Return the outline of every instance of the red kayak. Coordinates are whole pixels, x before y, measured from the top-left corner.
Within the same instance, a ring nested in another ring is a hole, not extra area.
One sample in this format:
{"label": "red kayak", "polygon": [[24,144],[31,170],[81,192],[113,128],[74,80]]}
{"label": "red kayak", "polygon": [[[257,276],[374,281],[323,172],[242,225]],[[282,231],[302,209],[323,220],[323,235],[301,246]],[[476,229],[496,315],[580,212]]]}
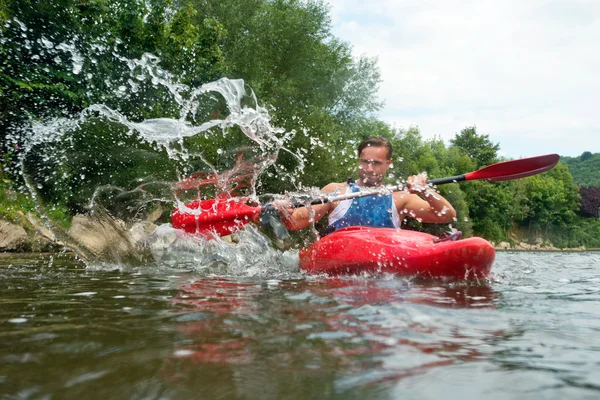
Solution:
{"label": "red kayak", "polygon": [[477,237],[458,240],[439,241],[437,237],[424,233],[391,228],[349,227],[337,231],[323,238],[300,252],[300,269],[312,274],[349,275],[368,273],[391,273],[404,276],[419,276],[437,278],[450,278],[467,280],[484,278],[489,275],[495,256],[494,247],[485,239]]}
{"label": "red kayak", "polygon": [[[300,268],[309,273],[335,275],[351,275],[365,273],[392,273],[405,276],[445,277],[457,279],[479,279],[488,276],[495,257],[494,247],[486,240],[477,237],[459,240],[443,240],[425,233],[387,228],[359,227],[351,227],[342,229],[324,237],[307,249],[300,250]],[[231,234],[259,216],[261,208],[251,207],[236,199],[201,200],[189,204],[183,209],[176,209],[172,216],[172,226],[190,233],[210,239],[214,233],[220,236]]]}
{"label": "red kayak", "polygon": [[233,199],[223,198],[198,201],[187,204],[181,209],[177,207],[172,214],[172,226],[198,236],[211,237],[210,232],[213,232],[220,236],[230,235],[231,234],[258,217],[260,213],[260,208],[248,206],[243,199]]}

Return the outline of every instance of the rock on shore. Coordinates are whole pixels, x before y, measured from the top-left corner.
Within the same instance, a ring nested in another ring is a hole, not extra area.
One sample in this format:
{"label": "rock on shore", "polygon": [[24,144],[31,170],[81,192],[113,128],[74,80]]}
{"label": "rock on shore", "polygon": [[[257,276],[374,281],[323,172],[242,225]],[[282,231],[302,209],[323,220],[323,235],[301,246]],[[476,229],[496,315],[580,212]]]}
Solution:
{"label": "rock on shore", "polygon": [[20,213],[23,223],[20,225],[4,220],[0,219],[0,252],[41,252],[56,251],[63,247],[61,243],[57,241],[53,233],[31,214],[27,215]]}
{"label": "rock on shore", "polygon": [[108,218],[100,218],[89,215],[78,215],[73,218],[71,227],[67,233],[57,228],[58,239],[54,231],[45,226],[39,219],[30,214],[21,216],[23,226],[0,219],[0,252],[44,252],[59,251],[68,248],[75,251],[85,258],[119,259],[138,254],[153,231],[157,226],[149,221],[138,222],[129,228],[121,221]]}
{"label": "rock on shore", "polygon": [[566,249],[558,248],[548,242],[537,241],[533,244],[526,243],[521,241],[521,242],[514,244],[507,242],[500,242],[494,246],[496,250],[519,251],[562,251],[566,250],[573,251],[584,251],[587,249],[583,246],[576,248],[572,248]]}
{"label": "rock on shore", "polygon": [[0,251],[17,251],[25,248],[28,239],[28,235],[24,228],[20,226],[6,221],[0,220]]}

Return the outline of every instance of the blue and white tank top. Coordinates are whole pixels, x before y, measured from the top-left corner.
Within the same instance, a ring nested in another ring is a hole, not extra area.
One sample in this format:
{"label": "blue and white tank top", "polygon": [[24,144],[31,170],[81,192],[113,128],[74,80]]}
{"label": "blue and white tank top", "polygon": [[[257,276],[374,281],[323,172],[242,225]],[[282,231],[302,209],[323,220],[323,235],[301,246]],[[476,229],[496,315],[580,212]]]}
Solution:
{"label": "blue and white tank top", "polygon": [[[387,194],[375,195],[352,199],[344,200],[338,203],[337,207],[329,215],[329,219],[328,234],[342,228],[352,226],[366,226],[396,228],[400,228],[400,217],[397,210],[391,193]],[[351,192],[360,192],[360,187],[349,179],[348,186]]]}

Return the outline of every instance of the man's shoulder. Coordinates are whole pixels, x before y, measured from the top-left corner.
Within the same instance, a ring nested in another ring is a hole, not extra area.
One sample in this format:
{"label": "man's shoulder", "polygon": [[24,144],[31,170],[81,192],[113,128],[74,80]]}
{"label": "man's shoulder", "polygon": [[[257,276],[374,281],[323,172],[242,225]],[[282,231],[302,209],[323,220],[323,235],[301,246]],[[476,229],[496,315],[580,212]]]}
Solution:
{"label": "man's shoulder", "polygon": [[341,183],[333,182],[332,182],[323,187],[322,190],[324,192],[333,192],[343,190],[348,186],[346,182]]}

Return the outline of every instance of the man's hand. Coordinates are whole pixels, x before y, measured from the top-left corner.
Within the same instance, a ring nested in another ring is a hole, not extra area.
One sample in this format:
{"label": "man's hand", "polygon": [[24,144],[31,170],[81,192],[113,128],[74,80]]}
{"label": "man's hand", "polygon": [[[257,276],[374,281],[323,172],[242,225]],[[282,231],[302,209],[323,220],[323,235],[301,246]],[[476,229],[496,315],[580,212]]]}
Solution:
{"label": "man's hand", "polygon": [[288,221],[291,216],[287,211],[287,208],[284,202],[265,203],[261,208],[260,219],[261,225],[265,228],[270,228],[277,239],[282,240],[288,239],[289,235],[287,227],[286,219],[281,216],[286,214],[290,216],[287,217]]}
{"label": "man's hand", "polygon": [[294,209],[289,201],[283,200],[277,200],[271,203],[276,210],[284,224],[288,225],[293,213]]}
{"label": "man's hand", "polygon": [[289,201],[285,200],[276,200],[268,204],[268,206],[272,211],[276,212],[280,220],[285,226],[289,230],[295,230],[295,224],[293,216],[294,209]]}
{"label": "man's hand", "polygon": [[427,183],[427,176],[425,172],[417,175],[410,176],[407,180],[407,188],[410,193],[422,193],[431,187]]}

